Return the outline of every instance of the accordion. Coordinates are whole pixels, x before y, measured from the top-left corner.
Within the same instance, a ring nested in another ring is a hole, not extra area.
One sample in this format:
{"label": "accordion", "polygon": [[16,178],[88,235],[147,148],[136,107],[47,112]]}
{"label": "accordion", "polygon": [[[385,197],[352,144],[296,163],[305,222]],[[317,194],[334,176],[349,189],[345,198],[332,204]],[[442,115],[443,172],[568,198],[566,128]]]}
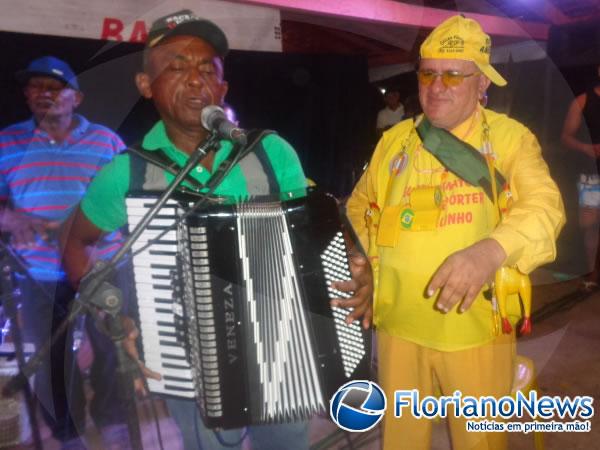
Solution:
{"label": "accordion", "polygon": [[[344,321],[350,310],[330,306],[329,299],[350,297],[330,287],[332,281],[350,279],[343,230],[335,199],[315,191],[304,198],[287,201],[246,202],[233,205],[215,205],[189,213],[179,219],[192,204],[192,200],[181,196],[165,205],[135,245],[133,261],[143,357],[147,367],[162,374],[162,381],[148,380],[151,392],[195,399],[206,426],[226,428],[301,420],[327,410],[329,399],[340,386],[350,380],[369,378],[370,354],[370,334],[357,323],[348,326]],[[126,199],[129,225],[132,230],[156,198],[139,196]]]}

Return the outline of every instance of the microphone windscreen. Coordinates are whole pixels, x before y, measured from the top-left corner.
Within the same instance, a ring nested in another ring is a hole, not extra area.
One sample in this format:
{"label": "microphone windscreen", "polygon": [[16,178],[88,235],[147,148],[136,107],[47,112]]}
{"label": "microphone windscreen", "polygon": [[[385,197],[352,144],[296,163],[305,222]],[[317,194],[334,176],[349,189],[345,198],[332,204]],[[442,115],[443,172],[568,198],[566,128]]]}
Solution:
{"label": "microphone windscreen", "polygon": [[216,105],[208,105],[202,109],[201,114],[201,122],[204,128],[209,131],[214,131],[216,127],[216,121],[226,119],[226,115],[224,110],[220,107]]}

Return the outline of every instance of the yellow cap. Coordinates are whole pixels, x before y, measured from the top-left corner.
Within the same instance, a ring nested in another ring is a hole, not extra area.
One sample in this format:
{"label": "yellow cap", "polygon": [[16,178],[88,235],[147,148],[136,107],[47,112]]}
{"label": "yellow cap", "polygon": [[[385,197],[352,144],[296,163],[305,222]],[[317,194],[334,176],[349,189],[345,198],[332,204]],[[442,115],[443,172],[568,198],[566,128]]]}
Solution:
{"label": "yellow cap", "polygon": [[483,74],[489,78],[495,85],[502,86],[507,84],[506,80],[490,65],[491,39],[482,29],[478,22],[460,15],[456,15],[447,19],[434,29],[420,47],[420,55],[422,59],[460,59],[474,62]]}

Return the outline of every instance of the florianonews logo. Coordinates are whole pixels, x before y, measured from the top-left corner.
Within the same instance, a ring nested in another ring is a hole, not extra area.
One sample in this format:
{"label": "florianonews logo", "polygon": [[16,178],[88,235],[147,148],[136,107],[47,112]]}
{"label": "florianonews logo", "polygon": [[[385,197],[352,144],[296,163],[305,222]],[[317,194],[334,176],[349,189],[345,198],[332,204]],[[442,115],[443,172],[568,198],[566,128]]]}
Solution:
{"label": "florianonews logo", "polygon": [[381,419],[386,409],[386,398],[384,392],[376,383],[366,380],[359,380],[349,382],[340,387],[332,397],[330,401],[330,417],[339,427],[347,431],[356,432],[362,432],[367,431],[374,427]]}

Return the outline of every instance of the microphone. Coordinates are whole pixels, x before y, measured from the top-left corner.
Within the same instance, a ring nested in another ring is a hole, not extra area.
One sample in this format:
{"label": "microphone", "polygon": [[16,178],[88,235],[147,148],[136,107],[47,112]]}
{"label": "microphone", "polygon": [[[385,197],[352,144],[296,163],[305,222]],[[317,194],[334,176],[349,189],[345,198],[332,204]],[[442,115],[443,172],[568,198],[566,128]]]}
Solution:
{"label": "microphone", "polygon": [[201,112],[201,120],[203,127],[209,131],[216,133],[220,137],[227,139],[242,145],[246,145],[247,141],[246,132],[231,121],[227,117],[224,110],[220,107],[216,105],[210,105],[203,108]]}

